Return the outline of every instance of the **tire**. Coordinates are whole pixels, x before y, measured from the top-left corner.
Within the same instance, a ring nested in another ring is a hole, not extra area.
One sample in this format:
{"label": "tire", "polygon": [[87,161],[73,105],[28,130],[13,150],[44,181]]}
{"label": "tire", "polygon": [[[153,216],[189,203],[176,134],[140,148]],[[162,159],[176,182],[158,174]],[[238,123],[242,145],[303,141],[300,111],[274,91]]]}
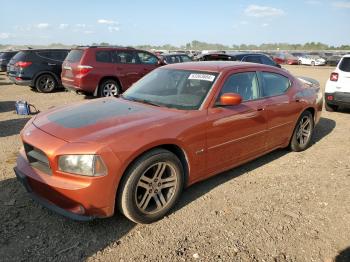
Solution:
{"label": "tire", "polygon": [[330,112],[334,112],[338,110],[339,106],[337,105],[331,105],[327,103],[325,103],[325,107],[326,111]]}
{"label": "tire", "polygon": [[302,61],[300,60],[298,60],[298,65],[301,65],[302,63]]}
{"label": "tire", "polygon": [[179,159],[172,152],[162,149],[155,149],[146,153],[137,159],[126,172],[121,182],[119,187],[117,203],[120,211],[129,219],[137,223],[148,224],[156,221],[164,217],[174,206],[180,197],[184,183],[184,174],[182,165]]}
{"label": "tire", "polygon": [[311,63],[311,66],[315,66],[315,62],[313,60]]}
{"label": "tire", "polygon": [[49,93],[53,91],[57,88],[58,84],[57,81],[54,76],[53,76],[49,74],[42,74],[36,79],[35,84],[35,88],[36,88],[38,92],[47,93]]}
{"label": "tire", "polygon": [[107,79],[102,82],[99,87],[99,91],[98,93],[99,97],[107,97],[114,96],[114,97],[118,96],[121,92],[121,88],[119,84],[115,80],[111,79]]}
{"label": "tire", "polygon": [[290,149],[295,152],[297,152],[302,151],[306,149],[310,146],[314,128],[314,122],[312,113],[309,111],[304,111],[298,120],[291,139],[290,145]]}

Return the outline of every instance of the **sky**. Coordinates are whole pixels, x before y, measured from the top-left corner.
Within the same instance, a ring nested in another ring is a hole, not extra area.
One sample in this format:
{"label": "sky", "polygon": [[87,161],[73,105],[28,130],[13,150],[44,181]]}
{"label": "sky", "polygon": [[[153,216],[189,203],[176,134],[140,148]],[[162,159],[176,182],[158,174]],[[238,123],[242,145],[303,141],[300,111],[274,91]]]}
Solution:
{"label": "sky", "polygon": [[122,45],[139,45],[144,44],[157,45],[170,44],[178,46],[183,45],[194,40],[228,45],[239,44],[290,43],[320,42],[330,45],[350,44],[350,0],[286,0],[282,1],[220,0],[174,0],[170,1],[158,0],[137,1],[133,0],[106,0],[102,1],[86,0],[64,0],[56,1],[50,0],[42,1],[36,0],[26,1],[22,0],[12,1],[5,0],[1,4],[2,10],[0,18],[0,44],[35,44],[44,45],[52,43],[75,44],[84,45],[105,42]]}

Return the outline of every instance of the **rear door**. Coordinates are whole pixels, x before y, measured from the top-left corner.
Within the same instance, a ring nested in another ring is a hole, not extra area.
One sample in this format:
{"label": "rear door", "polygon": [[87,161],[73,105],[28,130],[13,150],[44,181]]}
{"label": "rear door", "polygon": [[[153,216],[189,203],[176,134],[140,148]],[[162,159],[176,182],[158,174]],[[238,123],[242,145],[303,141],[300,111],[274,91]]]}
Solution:
{"label": "rear door", "polygon": [[258,73],[259,77],[259,83],[261,83],[262,89],[262,95],[264,102],[264,109],[267,115],[268,121],[268,127],[267,144],[269,149],[275,148],[289,141],[292,132],[296,121],[302,109],[302,104],[298,101],[293,99],[288,93],[292,84],[291,80],[286,76],[272,72],[263,71]]}
{"label": "rear door", "polygon": [[132,50],[118,50],[113,53],[113,60],[115,64],[115,73],[121,83],[123,91],[127,89],[135,82],[142,77],[140,76],[143,72],[143,68],[138,61],[138,58],[136,53]]}
{"label": "rear door", "polygon": [[339,72],[338,81],[337,87],[339,86],[338,90],[336,91],[350,93],[350,57],[343,57],[343,58],[340,62],[338,68]]}
{"label": "rear door", "polygon": [[62,66],[62,64],[68,53],[68,51],[64,50],[48,50],[50,51],[38,52],[37,51],[37,55],[42,58],[41,62],[43,67],[50,71],[54,73],[59,77],[61,76]]}
{"label": "rear door", "polygon": [[[136,53],[138,60],[139,64],[140,64],[142,69],[141,70],[139,77],[140,78],[147,74],[151,71],[158,67],[159,67],[159,59],[154,55],[148,52],[142,51],[137,51],[134,53]],[[176,60],[178,59],[177,57]]]}

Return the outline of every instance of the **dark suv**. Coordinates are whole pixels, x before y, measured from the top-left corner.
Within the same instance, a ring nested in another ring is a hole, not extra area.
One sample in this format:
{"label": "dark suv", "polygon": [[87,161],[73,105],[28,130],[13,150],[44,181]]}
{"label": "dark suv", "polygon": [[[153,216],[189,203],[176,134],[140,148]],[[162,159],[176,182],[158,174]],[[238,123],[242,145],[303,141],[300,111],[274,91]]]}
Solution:
{"label": "dark suv", "polygon": [[89,93],[95,96],[116,96],[129,88],[132,84],[151,71],[164,63],[156,56],[149,52],[126,47],[96,46],[80,47],[71,50],[64,62],[62,68],[62,73],[61,75],[63,86],[68,89],[78,92]]}
{"label": "dark suv", "polygon": [[181,63],[184,62],[191,62],[192,60],[187,54],[183,53],[172,53],[164,54],[164,53],[158,56],[165,64]]}
{"label": "dark suv", "polygon": [[249,62],[263,64],[277,67],[281,68],[282,67],[278,64],[271,58],[267,55],[262,53],[247,53],[240,52],[236,53],[211,53],[202,55],[197,57],[197,60],[202,61],[214,61],[218,60],[229,61],[236,61]]}
{"label": "dark suv", "polygon": [[3,51],[5,52],[0,52],[0,71],[6,71],[7,67],[7,65],[12,57],[19,51]]}
{"label": "dark suv", "polygon": [[27,50],[23,50],[17,53],[8,63],[7,72],[9,79],[16,84],[21,85],[27,85],[37,89],[40,92],[48,93],[53,91],[58,88],[61,84],[60,76],[62,68],[62,63],[70,50],[67,49],[31,49]]}

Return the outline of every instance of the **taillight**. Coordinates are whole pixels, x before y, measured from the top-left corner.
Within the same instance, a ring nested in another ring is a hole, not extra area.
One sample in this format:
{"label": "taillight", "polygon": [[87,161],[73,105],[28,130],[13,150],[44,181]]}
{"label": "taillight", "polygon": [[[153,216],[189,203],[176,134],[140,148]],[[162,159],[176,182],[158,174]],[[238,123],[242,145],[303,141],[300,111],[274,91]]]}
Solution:
{"label": "taillight", "polygon": [[79,73],[82,74],[86,74],[90,72],[93,67],[92,66],[82,65],[78,65]]}
{"label": "taillight", "polygon": [[335,72],[331,73],[330,77],[330,81],[338,81],[339,74],[337,73],[333,73]]}
{"label": "taillight", "polygon": [[22,67],[20,68],[25,68],[31,65],[32,63],[33,62],[25,61],[20,61],[16,63],[15,62],[15,66]]}

